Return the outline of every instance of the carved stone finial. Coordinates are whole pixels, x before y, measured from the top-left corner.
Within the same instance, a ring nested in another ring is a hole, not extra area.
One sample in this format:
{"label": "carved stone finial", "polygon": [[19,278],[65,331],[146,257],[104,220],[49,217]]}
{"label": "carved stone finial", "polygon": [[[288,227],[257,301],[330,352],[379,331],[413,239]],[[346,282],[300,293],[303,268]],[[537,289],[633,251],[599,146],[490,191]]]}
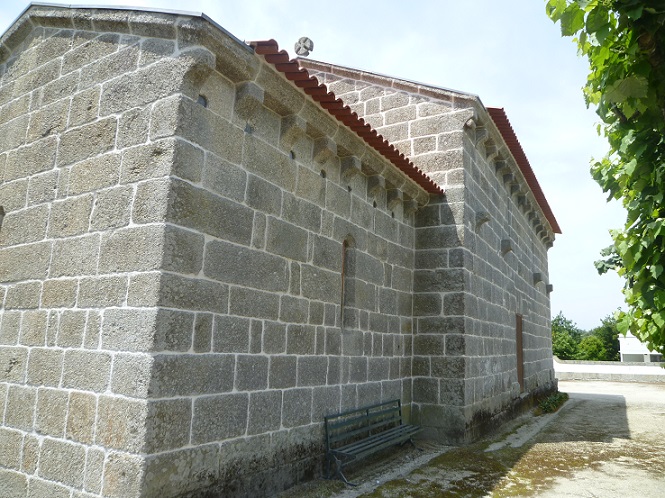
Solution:
{"label": "carved stone finial", "polygon": [[302,37],[294,44],[294,49],[295,53],[299,56],[304,57],[308,56],[314,48],[314,43],[310,38],[306,37]]}

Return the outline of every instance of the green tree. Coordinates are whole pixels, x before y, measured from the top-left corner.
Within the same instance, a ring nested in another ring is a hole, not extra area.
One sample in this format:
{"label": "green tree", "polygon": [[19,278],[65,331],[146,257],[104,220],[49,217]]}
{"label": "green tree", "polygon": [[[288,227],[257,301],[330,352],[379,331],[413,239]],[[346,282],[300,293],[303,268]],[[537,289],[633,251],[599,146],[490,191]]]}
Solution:
{"label": "green tree", "polygon": [[592,361],[602,361],[606,360],[607,352],[601,339],[595,335],[590,334],[583,337],[578,346],[577,359]]}
{"label": "green tree", "polygon": [[593,163],[591,169],[594,178],[611,198],[621,200],[627,211],[627,219],[624,228],[611,231],[614,258],[600,269],[615,268],[625,280],[624,293],[628,310],[619,312],[617,326],[624,333],[629,330],[652,350],[665,355],[665,2],[637,0],[547,0],[546,11],[551,19],[561,25],[562,36],[574,36],[581,54],[588,58],[590,70],[584,90],[587,105],[594,105],[602,123],[599,128],[608,140],[609,152],[604,158]]}
{"label": "green tree", "polygon": [[552,343],[553,355],[562,360],[568,360],[577,359],[578,351],[578,344],[568,331],[552,332]]}
{"label": "green tree", "polygon": [[603,358],[599,359],[603,361],[619,361],[620,359],[619,331],[617,327],[617,319],[610,315],[601,320],[601,325],[591,330],[590,335],[598,338],[602,343],[605,353]]}
{"label": "green tree", "polygon": [[582,330],[578,328],[574,322],[566,318],[561,311],[552,319],[552,347],[554,355],[563,360],[568,360],[577,359],[578,352],[578,348],[582,335]]}

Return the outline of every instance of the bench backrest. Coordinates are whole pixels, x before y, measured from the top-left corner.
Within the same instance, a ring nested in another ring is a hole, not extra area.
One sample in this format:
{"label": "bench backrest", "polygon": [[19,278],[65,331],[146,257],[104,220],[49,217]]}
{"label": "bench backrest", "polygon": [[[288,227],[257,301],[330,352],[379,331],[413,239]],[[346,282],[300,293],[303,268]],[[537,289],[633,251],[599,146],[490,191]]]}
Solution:
{"label": "bench backrest", "polygon": [[326,438],[326,445],[328,449],[339,447],[403,424],[401,407],[401,403],[398,399],[348,411],[338,414],[324,417]]}

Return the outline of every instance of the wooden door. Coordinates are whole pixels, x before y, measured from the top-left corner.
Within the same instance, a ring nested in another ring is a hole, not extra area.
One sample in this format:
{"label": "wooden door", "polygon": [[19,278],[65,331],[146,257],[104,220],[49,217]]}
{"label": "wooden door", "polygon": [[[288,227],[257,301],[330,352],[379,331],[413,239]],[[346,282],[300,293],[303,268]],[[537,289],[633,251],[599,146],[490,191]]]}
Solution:
{"label": "wooden door", "polygon": [[522,315],[516,313],[516,347],[517,369],[517,376],[520,387],[520,391],[523,392],[524,390],[524,368],[523,345],[523,324]]}

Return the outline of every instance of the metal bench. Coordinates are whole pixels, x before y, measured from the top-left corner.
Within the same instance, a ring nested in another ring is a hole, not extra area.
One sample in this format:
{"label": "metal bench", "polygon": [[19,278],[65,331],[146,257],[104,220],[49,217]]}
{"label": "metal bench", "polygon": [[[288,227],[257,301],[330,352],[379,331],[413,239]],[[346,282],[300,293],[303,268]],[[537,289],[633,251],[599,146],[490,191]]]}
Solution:
{"label": "metal bench", "polygon": [[326,478],[330,479],[331,465],[335,464],[335,476],[339,476],[344,482],[350,485],[355,485],[347,480],[343,473],[343,467],[349,463],[366,457],[389,447],[409,441],[413,444],[412,437],[422,429],[413,425],[405,425],[402,419],[401,400],[393,400],[366,407],[347,411],[339,414],[324,417],[325,425],[326,449]]}

